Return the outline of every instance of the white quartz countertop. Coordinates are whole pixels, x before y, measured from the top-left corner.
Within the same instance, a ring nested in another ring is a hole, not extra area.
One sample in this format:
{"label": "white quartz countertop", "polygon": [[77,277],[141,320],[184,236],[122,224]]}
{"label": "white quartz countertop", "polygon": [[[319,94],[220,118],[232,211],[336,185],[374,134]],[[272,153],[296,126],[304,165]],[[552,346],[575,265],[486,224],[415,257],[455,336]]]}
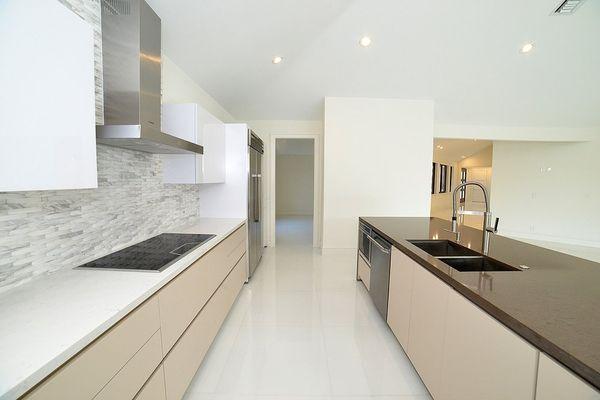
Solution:
{"label": "white quartz countertop", "polygon": [[89,270],[68,268],[36,279],[26,284],[0,294],[0,399],[16,399],[89,344],[162,287],[245,222],[243,219],[205,219],[195,218],[186,225],[166,232],[214,234],[218,235],[180,259],[162,272],[120,271]]}

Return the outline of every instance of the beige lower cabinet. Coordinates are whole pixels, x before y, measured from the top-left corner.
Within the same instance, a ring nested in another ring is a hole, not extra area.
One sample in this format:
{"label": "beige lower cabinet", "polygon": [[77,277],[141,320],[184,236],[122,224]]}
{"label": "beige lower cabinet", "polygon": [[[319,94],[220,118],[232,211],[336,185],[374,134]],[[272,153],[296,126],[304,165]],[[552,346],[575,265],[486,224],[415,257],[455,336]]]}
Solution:
{"label": "beige lower cabinet", "polygon": [[442,380],[437,399],[448,400],[533,400],[534,398],[538,350],[532,346],[460,294],[451,289],[448,298],[442,367],[441,372]]}
{"label": "beige lower cabinet", "polygon": [[158,293],[161,319],[161,329],[164,353],[167,353],[217,288],[233,268],[246,251],[246,229],[245,224],[229,236],[218,245],[198,260],[165,287]]}
{"label": "beige lower cabinet", "polygon": [[166,400],[165,384],[164,377],[164,368],[162,364],[161,364],[152,375],[140,391],[135,398],[135,400]]}
{"label": "beige lower cabinet", "polygon": [[360,254],[358,254],[358,266],[357,264],[358,272],[358,277],[364,284],[368,291],[369,289],[370,291],[370,268],[369,266]]}
{"label": "beige lower cabinet", "polygon": [[451,288],[424,268],[419,267],[414,269],[413,289],[410,316],[408,346],[404,348],[423,381],[434,398],[439,398],[441,382],[441,372],[445,324],[448,298]]}
{"label": "beige lower cabinet", "polygon": [[156,367],[162,361],[162,351],[160,331],[157,331],[152,337],[117,374],[100,392],[93,400],[113,400],[120,399],[127,400],[132,399],[152,374]]}
{"label": "beige lower cabinet", "polygon": [[21,398],[39,400],[55,399],[60,400],[151,400],[180,399],[183,395],[229,311],[247,277],[246,238],[245,224],[225,239],[178,276],[162,290],[137,308]]}
{"label": "beige lower cabinet", "polygon": [[[29,393],[23,397],[27,399],[49,399],[72,400],[92,399],[109,383],[136,354],[159,331],[160,326],[157,300],[154,296],[131,313],[55,372]],[[138,388],[133,393],[137,392]]]}
{"label": "beige lower cabinet", "polygon": [[188,386],[202,362],[205,355],[228,313],[246,279],[246,260],[244,256],[215,293],[179,339],[164,360],[164,366],[167,400],[177,400],[182,398]]}
{"label": "beige lower cabinet", "polygon": [[541,352],[539,362],[537,384],[536,400],[562,400],[566,399],[573,400],[600,400],[600,392],[563,367]]}
{"label": "beige lower cabinet", "polygon": [[413,280],[415,268],[421,268],[418,264],[403,253],[393,246],[391,260],[387,322],[393,332],[403,348],[407,348],[408,344],[410,316],[411,308],[413,285]]}

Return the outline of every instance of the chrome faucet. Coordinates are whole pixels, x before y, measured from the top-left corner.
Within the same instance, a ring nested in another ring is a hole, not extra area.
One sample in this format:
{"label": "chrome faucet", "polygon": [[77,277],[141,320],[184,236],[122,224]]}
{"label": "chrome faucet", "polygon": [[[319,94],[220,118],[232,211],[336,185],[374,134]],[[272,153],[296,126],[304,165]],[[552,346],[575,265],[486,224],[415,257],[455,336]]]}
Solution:
{"label": "chrome faucet", "polygon": [[488,255],[489,249],[490,233],[497,233],[499,218],[496,218],[494,226],[490,226],[492,215],[490,210],[488,190],[480,182],[468,181],[459,185],[454,189],[452,199],[452,232],[459,237],[457,220],[456,197],[457,193],[463,188],[467,186],[472,185],[479,187],[483,192],[485,204],[485,209],[483,221],[483,227],[482,250],[484,255]]}

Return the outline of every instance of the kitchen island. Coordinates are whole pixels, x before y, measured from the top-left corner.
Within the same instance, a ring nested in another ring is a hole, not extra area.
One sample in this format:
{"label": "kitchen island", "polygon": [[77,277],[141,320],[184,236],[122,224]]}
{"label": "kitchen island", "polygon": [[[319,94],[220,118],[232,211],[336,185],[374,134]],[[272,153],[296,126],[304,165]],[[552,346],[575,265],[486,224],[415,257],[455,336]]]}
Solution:
{"label": "kitchen island", "polygon": [[[536,370],[542,361],[539,352],[548,356],[597,390],[600,386],[600,323],[598,318],[600,307],[600,264],[549,250],[497,235],[491,236],[489,257],[517,268],[510,271],[460,272],[409,242],[409,240],[449,240],[455,242],[456,236],[448,231],[451,227],[450,221],[435,218],[363,217],[359,220],[393,245],[394,250],[432,275],[455,293],[459,294],[520,338],[535,351],[539,350],[534,366]],[[482,231],[461,225],[459,244],[481,253]],[[429,302],[439,301],[440,319],[445,309],[444,299],[429,298]],[[440,330],[451,330],[451,322],[440,326]],[[390,308],[394,288],[390,277]],[[495,342],[491,339],[486,345],[493,346]],[[412,298],[414,303],[416,297],[413,291]],[[532,385],[537,380],[532,376]]]}

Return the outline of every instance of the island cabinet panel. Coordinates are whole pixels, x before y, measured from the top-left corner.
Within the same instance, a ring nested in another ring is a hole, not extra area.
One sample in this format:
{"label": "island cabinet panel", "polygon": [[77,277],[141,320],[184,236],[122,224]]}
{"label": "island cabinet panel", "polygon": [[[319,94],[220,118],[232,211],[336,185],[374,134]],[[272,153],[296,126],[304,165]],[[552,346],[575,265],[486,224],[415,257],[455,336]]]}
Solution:
{"label": "island cabinet panel", "polygon": [[450,290],[447,309],[442,368],[442,380],[439,399],[448,400],[506,400],[534,400],[536,369],[538,350],[526,342],[456,291]]}
{"label": "island cabinet panel", "polygon": [[368,291],[369,289],[370,291],[370,268],[369,266],[360,254],[358,256],[358,277],[364,284]]}
{"label": "island cabinet panel", "polygon": [[[159,330],[160,326],[157,298],[153,297],[135,310],[64,365],[23,398],[30,399],[52,399],[71,400],[92,399],[107,385],[138,352]],[[158,365],[157,361],[152,370]]]}
{"label": "island cabinet panel", "polygon": [[390,278],[387,323],[404,349],[408,347],[409,330],[413,285],[413,280],[415,268],[422,268],[399,250],[393,247],[392,252],[390,271]]}
{"label": "island cabinet panel", "polygon": [[164,368],[162,364],[161,364],[152,375],[150,378],[139,392],[135,398],[135,400],[166,400],[165,384],[164,377]]}
{"label": "island cabinet panel", "polygon": [[565,399],[574,400],[600,400],[600,393],[595,389],[543,353],[540,353],[537,382],[536,400],[561,400]]}
{"label": "island cabinet panel", "polygon": [[194,376],[211,344],[218,332],[246,279],[246,261],[244,256],[232,271],[174,346],[164,360],[164,365],[167,400],[176,400],[181,399]]}
{"label": "island cabinet panel", "polygon": [[234,232],[208,253],[198,260],[160,291],[158,295],[160,310],[163,352],[165,356],[181,335],[246,251],[246,229],[244,225]]}
{"label": "island cabinet panel", "polygon": [[413,364],[433,397],[437,399],[440,393],[441,371],[447,304],[449,294],[451,289],[444,283],[424,268],[415,268],[411,310],[410,314],[408,346],[405,348]]}

